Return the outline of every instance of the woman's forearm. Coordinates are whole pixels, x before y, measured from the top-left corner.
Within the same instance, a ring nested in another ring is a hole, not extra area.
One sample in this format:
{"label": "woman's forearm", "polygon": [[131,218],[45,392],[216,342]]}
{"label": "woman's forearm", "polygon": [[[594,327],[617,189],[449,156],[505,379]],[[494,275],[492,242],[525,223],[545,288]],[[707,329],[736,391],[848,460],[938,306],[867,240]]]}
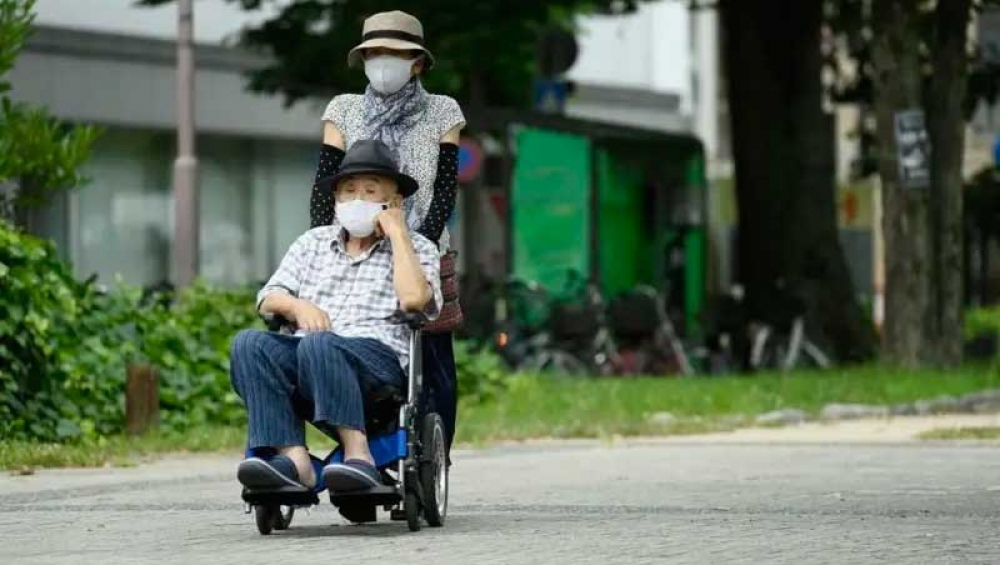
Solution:
{"label": "woman's forearm", "polygon": [[438,241],[455,207],[458,185],[457,177],[458,169],[458,146],[453,143],[441,143],[439,147],[438,169],[435,179],[433,195],[427,214],[417,231],[419,233],[433,242]]}
{"label": "woman's forearm", "polygon": [[332,191],[324,191],[316,184],[322,179],[333,175],[337,173],[345,155],[343,150],[330,144],[324,143],[321,148],[316,171],[315,179],[310,198],[310,227],[313,228],[332,224],[334,219],[334,211],[335,203]]}

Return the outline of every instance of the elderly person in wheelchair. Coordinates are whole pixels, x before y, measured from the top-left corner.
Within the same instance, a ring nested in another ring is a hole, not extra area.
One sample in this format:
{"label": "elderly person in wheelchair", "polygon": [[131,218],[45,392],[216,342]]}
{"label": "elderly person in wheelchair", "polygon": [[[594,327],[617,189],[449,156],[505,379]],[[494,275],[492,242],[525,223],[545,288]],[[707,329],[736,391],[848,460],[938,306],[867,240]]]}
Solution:
{"label": "elderly person in wheelchair", "polygon": [[408,228],[402,210],[403,200],[418,190],[416,180],[398,171],[394,155],[381,141],[357,141],[345,157],[339,173],[320,181],[320,187],[335,192],[336,222],[309,230],[292,244],[277,270],[258,294],[258,311],[265,318],[281,316],[295,328],[294,335],[254,330],[241,331],[232,344],[231,376],[233,385],[248,409],[248,452],[259,455],[241,461],[236,475],[245,488],[258,490],[298,488],[313,489],[318,479],[305,443],[305,421],[338,440],[343,451],[342,461],[325,465],[321,476],[328,490],[340,492],[369,489],[382,483],[366,437],[365,396],[385,385],[405,388],[411,330],[406,318],[415,314],[434,320],[442,303],[437,249],[433,243]]}

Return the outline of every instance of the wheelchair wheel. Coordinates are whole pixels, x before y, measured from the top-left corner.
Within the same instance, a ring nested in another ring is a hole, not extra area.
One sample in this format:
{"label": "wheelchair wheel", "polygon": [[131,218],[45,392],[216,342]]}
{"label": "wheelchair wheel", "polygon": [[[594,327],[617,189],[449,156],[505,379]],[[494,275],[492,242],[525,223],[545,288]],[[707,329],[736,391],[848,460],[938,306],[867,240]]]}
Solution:
{"label": "wheelchair wheel", "polygon": [[260,534],[264,535],[268,535],[274,530],[286,530],[290,526],[294,513],[294,507],[289,506],[267,505],[254,505],[255,521]]}
{"label": "wheelchair wheel", "polygon": [[404,503],[404,507],[407,523],[410,531],[415,532],[421,530],[419,500],[417,494],[412,491],[406,492]]}
{"label": "wheelchair wheel", "polygon": [[430,527],[439,527],[443,526],[447,511],[448,487],[448,473],[443,423],[439,415],[435,413],[430,413],[424,418],[423,427],[421,431],[422,453],[422,459],[419,466],[419,473],[420,483],[423,490],[423,515]]}
{"label": "wheelchair wheel", "polygon": [[255,520],[258,530],[261,535],[270,535],[273,529],[275,522],[275,516],[280,514],[278,507],[269,505],[258,505],[254,507]]}
{"label": "wheelchair wheel", "polygon": [[274,514],[274,530],[282,531],[288,529],[292,521],[294,515],[295,509],[293,506],[278,506]]}

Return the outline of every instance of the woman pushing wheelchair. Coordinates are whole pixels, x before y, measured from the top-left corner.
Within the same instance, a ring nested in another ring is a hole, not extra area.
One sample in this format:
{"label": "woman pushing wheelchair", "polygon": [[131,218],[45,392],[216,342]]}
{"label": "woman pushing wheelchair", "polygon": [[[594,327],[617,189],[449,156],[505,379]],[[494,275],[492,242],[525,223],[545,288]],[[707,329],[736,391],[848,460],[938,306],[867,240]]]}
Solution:
{"label": "woman pushing wheelchair", "polygon": [[[361,42],[348,54],[348,66],[362,66],[370,82],[364,93],[338,95],[330,101],[322,117],[323,137],[316,180],[336,174],[346,150],[359,140],[379,139],[398,155],[401,170],[417,180],[418,190],[405,204],[405,216],[409,226],[438,246],[443,277],[454,284],[454,253],[450,251],[450,238],[447,225],[456,204],[460,133],[467,123],[457,101],[447,96],[430,94],[422,87],[421,76],[435,68],[435,58],[425,45],[422,23],[416,18],[398,10],[373,15],[364,22]],[[425,329],[422,342],[429,401],[443,418],[448,452],[454,436],[457,406],[457,388],[452,331],[460,320],[456,287],[445,283],[445,303],[438,321]],[[317,184],[313,188],[310,201],[311,227],[334,223],[334,195]]]}

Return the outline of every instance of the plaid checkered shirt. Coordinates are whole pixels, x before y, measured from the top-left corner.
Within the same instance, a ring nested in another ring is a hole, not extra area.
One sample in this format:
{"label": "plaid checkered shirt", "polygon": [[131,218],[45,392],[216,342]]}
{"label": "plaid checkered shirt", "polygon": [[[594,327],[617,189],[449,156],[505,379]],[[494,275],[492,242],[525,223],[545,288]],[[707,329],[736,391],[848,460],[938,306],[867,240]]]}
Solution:
{"label": "plaid checkered shirt", "polygon": [[[393,284],[392,244],[384,238],[356,258],[346,254],[345,231],[336,223],[307,231],[292,244],[276,271],[259,292],[257,298],[258,309],[265,298],[272,293],[283,292],[312,303],[327,313],[331,321],[331,330],[342,337],[373,338],[389,346],[397,355],[404,370],[407,365],[411,331],[403,319]],[[410,231],[410,238],[424,273],[432,288],[433,298],[423,313],[429,321],[436,318],[443,303],[440,281],[439,253],[435,245],[418,233]],[[305,335],[300,329],[295,335]]]}

